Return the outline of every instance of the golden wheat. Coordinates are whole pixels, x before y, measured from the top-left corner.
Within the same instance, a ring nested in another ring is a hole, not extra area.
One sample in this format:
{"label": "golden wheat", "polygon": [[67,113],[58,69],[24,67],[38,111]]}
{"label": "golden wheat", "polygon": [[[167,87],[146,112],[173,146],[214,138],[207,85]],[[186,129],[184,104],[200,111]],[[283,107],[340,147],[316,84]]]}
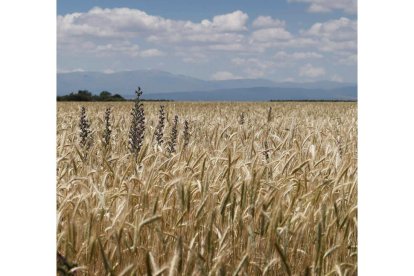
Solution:
{"label": "golden wheat", "polygon": [[[146,119],[145,139],[137,158],[132,156],[128,148],[128,136],[132,103],[58,103],[57,112],[57,247],[60,254],[69,262],[77,265],[71,270],[86,275],[350,275],[357,275],[357,109],[355,103],[165,103],[165,138],[171,133],[175,116],[179,117],[176,153],[169,154],[166,143],[159,146],[156,140],[159,104],[145,102],[144,106]],[[79,132],[78,125],[81,106],[85,106],[94,142],[86,155],[85,148],[79,147]],[[105,146],[105,110],[111,108],[111,136],[109,147]],[[183,133],[185,119],[191,127],[186,146]],[[243,124],[239,123],[243,113]]]}

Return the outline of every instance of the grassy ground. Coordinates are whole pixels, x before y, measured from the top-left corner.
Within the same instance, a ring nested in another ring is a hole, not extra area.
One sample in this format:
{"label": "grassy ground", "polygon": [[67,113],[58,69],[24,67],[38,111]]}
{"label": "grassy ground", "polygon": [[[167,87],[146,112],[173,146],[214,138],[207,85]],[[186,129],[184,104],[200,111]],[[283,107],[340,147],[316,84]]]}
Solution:
{"label": "grassy ground", "polygon": [[[87,275],[330,275],[357,275],[357,103],[165,103],[166,117],[163,146],[157,146],[153,135],[158,122],[159,103],[144,103],[146,127],[143,145],[137,157],[131,155],[128,148],[128,135],[133,103],[57,103],[57,250],[71,265],[60,265],[61,269]],[[81,105],[86,108],[87,117],[91,125],[93,145],[87,150],[79,145],[79,119]],[[171,154],[166,150],[175,114],[179,117],[177,152]],[[105,125],[104,116],[106,107],[112,107],[111,119],[112,129],[110,146],[105,147],[103,141]],[[188,147],[184,147],[183,129],[184,120],[189,120],[190,136]]]}

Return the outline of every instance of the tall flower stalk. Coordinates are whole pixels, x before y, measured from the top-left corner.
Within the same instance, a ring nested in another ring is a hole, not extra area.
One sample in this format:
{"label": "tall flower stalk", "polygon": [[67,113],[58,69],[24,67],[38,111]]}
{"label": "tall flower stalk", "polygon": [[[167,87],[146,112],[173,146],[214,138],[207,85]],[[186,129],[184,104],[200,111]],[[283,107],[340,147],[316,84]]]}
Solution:
{"label": "tall flower stalk", "polygon": [[136,98],[134,102],[134,106],[131,112],[132,119],[130,128],[129,133],[129,148],[131,153],[137,156],[141,149],[143,143],[145,131],[145,117],[143,104],[140,98],[143,92],[139,86],[135,92],[136,94]]}
{"label": "tall flower stalk", "polygon": [[82,107],[81,110],[79,126],[80,130],[80,145],[82,149],[88,150],[92,145],[93,140],[92,140],[90,123],[86,115],[86,111],[85,107]]}
{"label": "tall flower stalk", "polygon": [[267,121],[269,124],[272,120],[272,107],[269,107],[268,112]]}
{"label": "tall flower stalk", "polygon": [[170,153],[175,153],[176,151],[175,146],[176,148],[177,138],[177,133],[178,119],[178,115],[175,115],[174,122],[171,132],[170,139],[167,150]]}
{"label": "tall flower stalk", "polygon": [[165,123],[165,112],[164,107],[165,106],[161,105],[159,111],[159,115],[158,124],[155,131],[155,136],[157,143],[158,146],[161,146],[164,141],[163,140],[164,129]]}
{"label": "tall flower stalk", "polygon": [[111,114],[111,109],[108,107],[105,112],[104,118],[105,124],[105,128],[103,136],[105,149],[106,148],[108,148],[110,144],[111,136],[112,132],[112,128],[110,120]]}
{"label": "tall flower stalk", "polygon": [[239,116],[239,124],[242,125],[245,123],[245,114],[243,111]]}
{"label": "tall flower stalk", "polygon": [[186,148],[188,146],[190,138],[189,125],[189,124],[188,120],[185,120],[184,125],[183,138],[184,136],[184,143],[183,147]]}

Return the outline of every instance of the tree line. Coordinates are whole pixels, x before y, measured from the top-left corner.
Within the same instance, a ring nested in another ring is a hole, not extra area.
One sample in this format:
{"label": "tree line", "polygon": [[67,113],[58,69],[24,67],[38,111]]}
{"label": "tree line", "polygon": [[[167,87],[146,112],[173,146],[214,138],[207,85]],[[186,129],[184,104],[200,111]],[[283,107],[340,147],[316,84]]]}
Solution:
{"label": "tree line", "polygon": [[[61,96],[57,96],[57,101],[79,101],[83,102],[104,101],[131,101],[118,94],[113,94],[107,91],[103,91],[98,95],[93,95],[90,91],[86,90],[80,90],[77,92],[71,92],[70,94]],[[141,101],[173,101],[171,100],[166,100],[162,99],[156,100],[149,100],[141,99]]]}

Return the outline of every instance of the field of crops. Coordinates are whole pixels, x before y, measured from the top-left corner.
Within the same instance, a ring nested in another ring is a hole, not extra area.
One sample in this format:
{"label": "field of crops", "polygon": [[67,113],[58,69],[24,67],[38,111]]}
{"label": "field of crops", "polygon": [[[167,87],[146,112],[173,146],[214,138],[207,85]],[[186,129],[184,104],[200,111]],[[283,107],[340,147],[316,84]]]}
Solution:
{"label": "field of crops", "polygon": [[[131,153],[129,142],[133,103],[57,103],[57,234],[58,268],[63,275],[122,275],[357,275],[357,105],[353,103],[166,103],[144,102],[145,131],[136,154]],[[159,110],[161,104],[166,106],[164,127],[160,126]],[[84,138],[80,136],[81,107],[85,107],[84,128]],[[110,127],[106,127],[105,112],[108,107],[107,117]],[[178,120],[174,128],[175,114]]]}

